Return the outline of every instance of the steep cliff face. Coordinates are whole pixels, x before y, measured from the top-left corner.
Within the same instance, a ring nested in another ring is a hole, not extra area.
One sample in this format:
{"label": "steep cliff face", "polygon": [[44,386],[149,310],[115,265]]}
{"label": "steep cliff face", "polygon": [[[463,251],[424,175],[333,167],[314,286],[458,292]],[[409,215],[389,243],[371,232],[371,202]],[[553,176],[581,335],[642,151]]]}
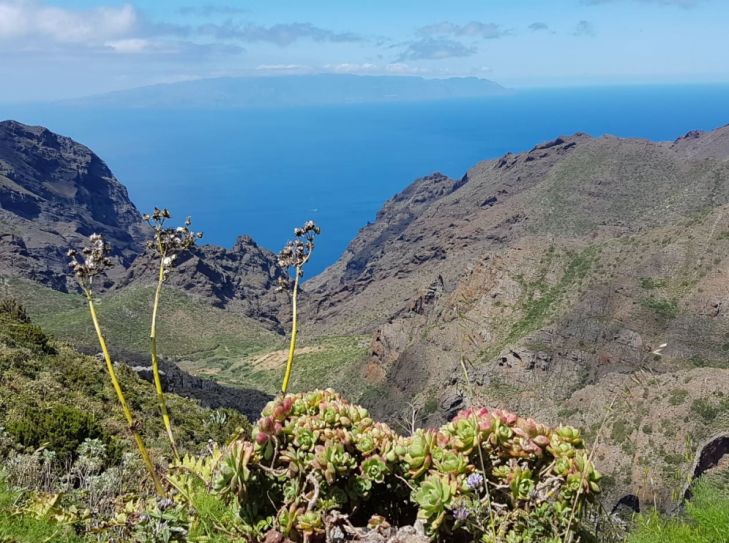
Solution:
{"label": "steep cliff face", "polygon": [[[290,317],[288,296],[284,293],[277,293],[275,288],[279,277],[283,277],[283,270],[278,266],[276,255],[270,251],[257,245],[253,239],[247,236],[240,236],[231,249],[210,245],[202,245],[180,255],[176,262],[174,271],[168,276],[168,284],[209,302],[213,305],[243,314],[265,324],[271,329],[283,331],[282,326]],[[152,255],[145,253],[135,260],[125,276],[119,283],[117,288],[123,288],[130,285],[151,284],[157,280],[159,262]]]}
{"label": "steep cliff face", "polygon": [[[721,399],[729,380],[726,352],[729,333],[728,291],[729,229],[729,126],[708,133],[690,133],[670,144],[578,134],[557,139],[521,153],[477,164],[460,183],[425,203],[388,235],[392,215],[383,210],[375,223],[363,229],[341,260],[310,283],[306,308],[310,331],[372,332],[370,355],[360,366],[360,376],[369,384],[364,397],[377,415],[396,417],[416,406],[429,423],[440,422],[471,401],[506,407],[552,422],[573,422],[595,434],[595,425],[609,414],[603,442],[603,468],[620,479],[613,482],[610,493],[649,493],[646,470],[653,474],[659,499],[668,500],[672,489],[668,473],[677,469],[687,441],[699,441],[715,433],[729,417],[729,405]],[[404,194],[388,202],[408,201]]]}
{"label": "steep cliff face", "polygon": [[[153,283],[157,276],[157,264],[143,249],[152,232],[128,196],[126,189],[114,176],[102,160],[85,146],[41,127],[28,126],[12,121],[0,122],[0,275],[29,279],[60,291],[73,292],[78,288],[68,270],[66,252],[71,247],[80,247],[91,233],[102,233],[112,248],[115,265],[104,280],[103,289],[118,290],[132,285]],[[258,245],[249,237],[242,235],[231,249],[204,244],[181,256],[175,272],[170,275],[169,284],[216,306],[227,308],[257,320],[270,329],[280,331],[288,318],[288,297],[273,292],[276,281],[283,273],[274,254]]]}
{"label": "steep cliff face", "polygon": [[67,270],[66,252],[69,247],[79,245],[84,237],[94,232],[102,233],[112,244],[115,259],[122,269],[130,264],[139,252],[144,231],[140,214],[128,198],[127,192],[100,158],[84,146],[41,127],[28,126],[12,121],[3,121],[0,125],[0,271],[40,281],[59,290],[73,289]]}

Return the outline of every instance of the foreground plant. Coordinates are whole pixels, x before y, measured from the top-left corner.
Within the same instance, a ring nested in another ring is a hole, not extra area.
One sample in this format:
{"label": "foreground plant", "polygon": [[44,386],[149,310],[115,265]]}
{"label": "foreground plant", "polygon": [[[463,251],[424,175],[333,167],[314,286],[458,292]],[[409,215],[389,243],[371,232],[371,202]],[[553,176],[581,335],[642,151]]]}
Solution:
{"label": "foreground plant", "polygon": [[174,263],[179,254],[193,246],[196,240],[202,238],[202,232],[194,232],[190,230],[191,220],[188,216],[183,226],[175,228],[166,227],[165,222],[172,217],[167,208],[161,209],[155,207],[152,214],[145,214],[143,218],[154,228],[154,239],[148,243],[148,247],[154,251],[159,259],[159,266],[158,279],[154,298],[150,334],[150,346],[153,376],[158,402],[166,431],[174,456],[179,459],[179,456],[163,391],[159,371],[159,365],[157,351],[157,316],[163,283],[173,268]]}
{"label": "foreground plant", "polygon": [[568,427],[551,428],[502,410],[470,409],[462,412],[451,422],[438,429],[420,430],[410,437],[400,437],[385,424],[373,422],[365,408],[349,403],[330,390],[283,396],[268,405],[253,430],[252,440],[238,439],[226,448],[213,474],[213,490],[240,507],[242,520],[253,540],[266,536],[259,528],[269,527],[294,541],[322,541],[326,532],[342,515],[355,525],[365,525],[383,517],[390,525],[401,526],[421,519],[431,537],[443,541],[525,542],[580,540],[581,517],[598,492],[600,475],[590,461],[578,430]]}
{"label": "foreground plant", "polygon": [[[310,258],[314,248],[314,242],[315,236],[320,234],[320,229],[311,219],[301,227],[294,228],[295,239],[288,242],[279,254],[278,260],[281,267],[287,270],[293,267],[295,275],[292,294],[292,333],[287,364],[281,390],[282,395],[286,395],[292,370],[298,330],[297,311],[297,298],[300,279],[303,275],[303,268]],[[290,282],[280,278],[279,285],[280,289],[288,288]]]}
{"label": "foreground plant", "polygon": [[92,234],[89,238],[89,244],[82,249],[80,257],[75,249],[67,251],[71,267],[80,286],[87,300],[89,311],[106,364],[107,371],[126,420],[128,428],[136,444],[143,461],[152,479],[157,493],[163,495],[164,491],[151,458],[138,431],[138,425],[128,405],[114,368],[99,322],[95,306],[93,294],[93,284],[96,277],[105,273],[113,264],[109,257],[110,247],[99,234]]}

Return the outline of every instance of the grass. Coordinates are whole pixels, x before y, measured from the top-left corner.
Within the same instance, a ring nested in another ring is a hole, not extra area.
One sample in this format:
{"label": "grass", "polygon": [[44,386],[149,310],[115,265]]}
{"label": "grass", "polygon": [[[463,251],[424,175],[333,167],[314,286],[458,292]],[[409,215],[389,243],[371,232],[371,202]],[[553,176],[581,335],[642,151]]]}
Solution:
{"label": "grass", "polygon": [[669,402],[670,405],[675,406],[683,404],[688,396],[688,390],[684,389],[673,389],[670,391]]}
{"label": "grass", "polygon": [[20,493],[11,491],[6,484],[2,473],[0,473],[0,542],[5,543],[82,543],[84,540],[75,535],[71,527],[60,526],[46,518],[37,518],[27,515],[18,515],[15,510],[21,497]]}
{"label": "grass", "polygon": [[[295,370],[292,375],[290,387],[292,392],[296,392],[326,387],[336,388],[344,393],[354,393],[354,397],[360,393],[361,378],[350,376],[359,362],[365,358],[370,340],[370,336],[329,336],[301,342],[297,348]],[[286,362],[286,352],[282,347],[279,351],[263,352],[241,357],[222,366],[214,375],[216,380],[232,385],[257,388],[274,394],[278,391]],[[193,367],[183,364],[186,370],[195,371]]]}
{"label": "grass", "polygon": [[590,247],[581,251],[568,251],[566,255],[567,261],[565,265],[563,274],[555,285],[549,285],[545,283],[545,277],[551,262],[555,255],[552,249],[546,255],[542,271],[534,282],[524,283],[526,293],[522,301],[523,309],[522,317],[513,324],[506,341],[511,342],[539,328],[552,313],[555,307],[561,299],[586,277],[594,262],[598,249],[597,247]]}
{"label": "grass", "polygon": [[656,279],[649,277],[644,277],[640,279],[640,287],[647,290],[651,290],[665,287],[667,283],[665,279]]}
{"label": "grass", "polygon": [[[162,318],[158,326],[158,341],[160,353],[163,357],[183,357],[195,363],[191,367],[215,367],[231,357],[243,357],[275,348],[283,344],[283,338],[252,319],[213,307],[171,287],[163,292],[160,309]],[[26,281],[10,280],[7,284],[8,295],[23,301],[34,321],[57,337],[94,352],[98,350],[96,335],[90,321],[84,299],[81,295],[61,293]],[[154,287],[129,287],[97,297],[97,307],[104,332],[113,353],[115,347],[123,346],[125,352],[148,357],[150,317]]]}
{"label": "grass", "polygon": [[693,488],[693,498],[686,506],[684,514],[677,517],[665,517],[653,512],[640,516],[635,531],[628,536],[626,543],[729,543],[729,489],[726,485],[711,479],[699,481]]}

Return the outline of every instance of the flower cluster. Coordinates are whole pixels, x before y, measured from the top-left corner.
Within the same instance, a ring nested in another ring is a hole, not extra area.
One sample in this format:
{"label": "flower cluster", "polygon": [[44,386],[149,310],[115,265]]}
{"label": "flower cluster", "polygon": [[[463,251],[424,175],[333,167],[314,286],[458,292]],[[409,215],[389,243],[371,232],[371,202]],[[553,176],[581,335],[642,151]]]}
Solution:
{"label": "flower cluster", "polygon": [[243,521],[252,525],[267,520],[281,533],[295,540],[324,532],[332,510],[358,515],[365,523],[371,515],[380,515],[394,524],[412,521],[415,515],[423,521],[431,534],[447,538],[454,534],[471,534],[475,540],[512,541],[544,541],[577,529],[579,513],[598,491],[599,474],[590,462],[578,431],[568,427],[550,428],[501,410],[468,409],[438,430],[417,430],[411,437],[398,437],[388,426],[373,421],[364,408],[348,403],[331,390],[284,396],[268,405],[253,430],[252,439],[234,441],[225,451],[214,478],[214,489],[223,496],[238,500],[246,514],[256,513]]}
{"label": "flower cluster", "polygon": [[315,236],[320,234],[320,229],[311,219],[302,226],[294,229],[295,239],[288,242],[278,255],[278,263],[282,268],[287,269],[294,266],[299,277],[303,275],[303,266],[308,260],[314,248],[314,242]]}
{"label": "flower cluster", "polygon": [[183,226],[173,228],[165,226],[165,222],[171,218],[171,214],[166,208],[160,209],[155,207],[153,213],[144,215],[143,219],[153,227],[154,231],[154,240],[150,240],[147,245],[149,249],[156,251],[158,256],[160,257],[165,276],[169,273],[178,255],[185,250],[189,249],[195,244],[196,240],[203,238],[203,232],[195,232],[190,229],[191,223],[191,217],[187,217]]}
{"label": "flower cluster", "polygon": [[506,411],[471,408],[461,412],[449,423],[437,430],[420,430],[410,438],[403,439],[396,450],[403,463],[404,470],[415,486],[411,499],[418,505],[418,515],[429,527],[432,532],[448,533],[461,530],[481,535],[485,534],[497,541],[540,541],[559,536],[576,527],[575,514],[598,493],[600,476],[589,459],[579,432],[571,427],[550,428]]}
{"label": "flower cluster", "polygon": [[70,249],[67,253],[69,260],[69,265],[82,287],[87,290],[90,290],[94,277],[103,273],[113,265],[112,261],[109,257],[110,251],[110,247],[104,240],[100,234],[93,234],[89,237],[88,244],[82,249],[80,257],[75,249]]}
{"label": "flower cluster", "polygon": [[405,484],[396,478],[398,463],[395,447],[398,437],[387,425],[373,422],[364,408],[348,403],[331,390],[288,395],[269,404],[252,431],[253,441],[239,440],[229,445],[214,479],[214,488],[221,494],[239,500],[241,505],[254,503],[259,516],[245,520],[253,525],[270,515],[280,532],[292,538],[323,533],[327,511],[349,511],[359,510],[367,517],[377,514],[388,516],[394,508],[406,503],[409,490]]}

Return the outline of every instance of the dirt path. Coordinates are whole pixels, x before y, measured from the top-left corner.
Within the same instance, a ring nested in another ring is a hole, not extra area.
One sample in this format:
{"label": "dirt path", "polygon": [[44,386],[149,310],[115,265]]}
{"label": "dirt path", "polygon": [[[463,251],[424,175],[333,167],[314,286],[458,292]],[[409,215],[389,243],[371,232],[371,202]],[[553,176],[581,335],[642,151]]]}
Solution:
{"label": "dirt path", "polygon": [[[276,369],[285,365],[287,361],[289,352],[288,349],[283,349],[264,354],[252,360],[251,364],[254,368],[263,370]],[[304,354],[323,351],[323,347],[319,346],[307,346],[296,349],[295,356],[300,356]]]}

